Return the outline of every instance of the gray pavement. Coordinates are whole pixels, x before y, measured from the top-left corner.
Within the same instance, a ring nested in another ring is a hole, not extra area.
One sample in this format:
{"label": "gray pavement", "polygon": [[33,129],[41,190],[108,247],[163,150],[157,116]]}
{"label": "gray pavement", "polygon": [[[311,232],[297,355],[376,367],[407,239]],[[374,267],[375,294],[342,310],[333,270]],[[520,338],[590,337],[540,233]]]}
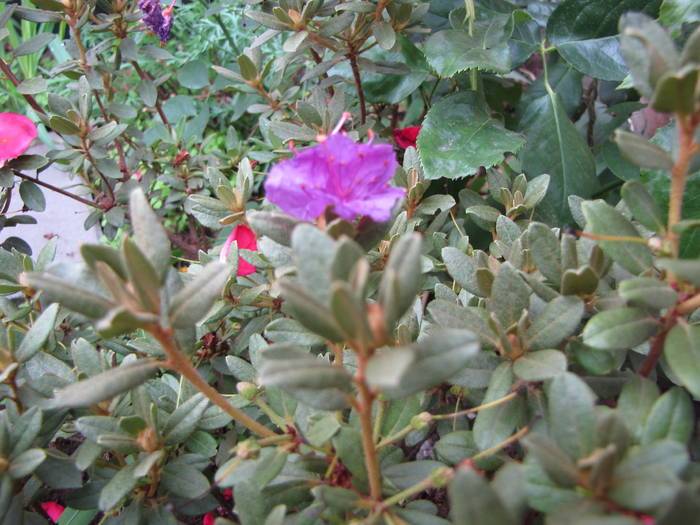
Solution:
{"label": "gray pavement", "polygon": [[[51,238],[57,237],[56,261],[80,261],[79,246],[84,243],[95,243],[99,241],[100,231],[96,226],[87,231],[83,227],[84,222],[92,210],[81,203],[51,190],[42,188],[46,201],[46,209],[42,212],[29,211],[25,213],[37,219],[37,224],[24,224],[0,230],[0,244],[9,237],[20,237],[31,246],[33,254],[35,257]],[[78,176],[70,179],[68,173],[50,167],[41,173],[40,178],[48,183],[74,193],[79,182]],[[20,213],[22,203],[18,193],[18,184],[15,189],[9,212],[11,214]],[[44,154],[47,150],[46,146],[38,141],[26,154]],[[28,175],[34,176],[36,172],[27,172]]]}

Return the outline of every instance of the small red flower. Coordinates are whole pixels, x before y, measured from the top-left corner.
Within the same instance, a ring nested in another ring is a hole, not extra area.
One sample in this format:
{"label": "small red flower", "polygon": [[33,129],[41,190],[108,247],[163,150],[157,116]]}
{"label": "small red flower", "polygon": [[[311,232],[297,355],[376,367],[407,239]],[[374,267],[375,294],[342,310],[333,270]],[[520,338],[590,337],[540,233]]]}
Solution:
{"label": "small red flower", "polygon": [[65,509],[62,505],[54,502],[43,502],[39,504],[44,511],[54,523],[57,523]]}
{"label": "small red flower", "polygon": [[231,500],[232,500],[232,494],[233,496],[232,489],[230,488],[228,488],[223,491],[223,493],[224,499],[228,501]]}
{"label": "small red flower", "polygon": [[202,520],[202,525],[214,525],[216,518],[216,516],[211,512],[207,512],[204,516]]}
{"label": "small red flower", "polygon": [[[254,232],[246,225],[239,224],[234,228],[222,247],[220,254],[220,262],[226,262],[232,243],[236,240],[239,251],[241,249],[257,251],[257,240]],[[256,271],[256,267],[239,256],[237,275],[242,276],[251,274]]]}
{"label": "small red flower", "polygon": [[409,127],[403,128],[393,130],[393,136],[394,140],[399,147],[403,149],[407,149],[409,147],[416,147],[416,141],[419,133],[421,129],[421,126],[413,126]]}
{"label": "small red flower", "polygon": [[29,147],[34,138],[38,137],[38,132],[34,123],[28,118],[22,115],[11,113],[0,113],[0,167],[8,160],[14,159],[24,153]]}

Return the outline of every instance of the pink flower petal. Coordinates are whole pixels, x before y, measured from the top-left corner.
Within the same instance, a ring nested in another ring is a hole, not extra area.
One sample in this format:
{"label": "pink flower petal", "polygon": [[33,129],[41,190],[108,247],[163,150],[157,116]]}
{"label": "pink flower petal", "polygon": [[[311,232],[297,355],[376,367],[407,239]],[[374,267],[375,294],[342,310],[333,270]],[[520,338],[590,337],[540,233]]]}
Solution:
{"label": "pink flower petal", "polygon": [[[244,249],[253,251],[257,251],[257,240],[254,232],[248,226],[240,224],[236,226],[232,231],[222,247],[219,257],[221,262],[226,262],[231,246],[235,240],[239,249]],[[237,275],[242,276],[251,274],[256,271],[256,267],[246,261],[241,257],[239,257]]]}
{"label": "pink flower petal", "polygon": [[44,511],[54,523],[57,523],[65,509],[65,507],[55,502],[43,502],[39,504]]}
{"label": "pink flower petal", "polygon": [[38,132],[34,123],[28,118],[22,115],[11,113],[0,113],[0,164],[4,164],[8,160],[16,158],[25,152],[29,147],[34,138],[38,137]]}
{"label": "pink flower petal", "polygon": [[202,522],[202,525],[214,525],[216,518],[216,516],[211,512],[209,512],[204,515]]}

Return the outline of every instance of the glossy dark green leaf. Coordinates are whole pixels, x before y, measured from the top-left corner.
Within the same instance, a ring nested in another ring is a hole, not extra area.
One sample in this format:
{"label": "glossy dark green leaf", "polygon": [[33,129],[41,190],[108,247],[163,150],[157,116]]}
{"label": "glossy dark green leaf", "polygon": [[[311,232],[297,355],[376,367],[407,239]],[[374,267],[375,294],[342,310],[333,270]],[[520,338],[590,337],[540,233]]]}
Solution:
{"label": "glossy dark green leaf", "polygon": [[444,98],[432,106],[424,122],[418,138],[418,147],[427,179],[434,179],[445,177],[452,179],[459,178],[474,174],[482,166],[489,167],[502,161],[505,153],[510,152],[515,153],[523,146],[524,141],[520,135],[505,129],[501,122],[493,118],[483,103],[474,92],[463,92]]}
{"label": "glossy dark green leaf", "polygon": [[451,77],[457,73],[465,70],[474,68],[487,71],[505,73],[510,70],[510,51],[508,45],[508,39],[513,29],[511,16],[494,12],[487,20],[476,21],[473,25],[473,32],[471,36],[468,31],[451,29],[438,32],[432,35],[425,44],[425,51],[428,61],[435,71],[442,77]]}
{"label": "glossy dark green leaf", "polygon": [[23,180],[20,184],[19,188],[19,192],[23,202],[31,210],[40,212],[46,210],[46,200],[41,189],[35,184],[27,180]]}
{"label": "glossy dark green leaf", "polygon": [[523,168],[530,178],[546,173],[550,176],[547,194],[538,207],[538,211],[550,222],[565,222],[570,221],[567,200],[571,194],[589,198],[596,190],[598,183],[595,173],[595,162],[588,145],[570,120],[562,104],[561,95],[546,84],[545,94],[529,103],[524,109],[519,120],[519,128],[525,132],[528,144],[520,153]]}
{"label": "glossy dark green leaf", "polygon": [[655,17],[661,0],[566,0],[558,4],[547,23],[547,38],[562,56],[578,70],[592,77],[607,80],[622,80],[628,73],[621,55],[617,34],[617,21],[624,12],[632,10],[641,11]]}

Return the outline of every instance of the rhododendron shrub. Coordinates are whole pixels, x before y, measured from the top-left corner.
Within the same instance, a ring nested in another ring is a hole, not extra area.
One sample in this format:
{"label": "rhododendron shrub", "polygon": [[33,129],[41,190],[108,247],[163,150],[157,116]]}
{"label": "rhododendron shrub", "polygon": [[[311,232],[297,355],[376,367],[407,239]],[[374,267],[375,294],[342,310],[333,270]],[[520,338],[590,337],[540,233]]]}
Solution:
{"label": "rhododendron shrub", "polygon": [[[0,523],[184,523],[260,525],[383,524],[691,524],[700,513],[697,441],[700,278],[698,223],[700,156],[700,15],[678,0],[436,1],[101,2],[45,0],[0,6],[2,101],[0,120],[0,506]],[[83,206],[85,227],[98,230],[100,241],[73,248],[74,259],[53,260],[65,232],[39,244],[11,231],[44,219],[59,227],[69,198]],[[26,152],[38,135],[43,147]]]}

